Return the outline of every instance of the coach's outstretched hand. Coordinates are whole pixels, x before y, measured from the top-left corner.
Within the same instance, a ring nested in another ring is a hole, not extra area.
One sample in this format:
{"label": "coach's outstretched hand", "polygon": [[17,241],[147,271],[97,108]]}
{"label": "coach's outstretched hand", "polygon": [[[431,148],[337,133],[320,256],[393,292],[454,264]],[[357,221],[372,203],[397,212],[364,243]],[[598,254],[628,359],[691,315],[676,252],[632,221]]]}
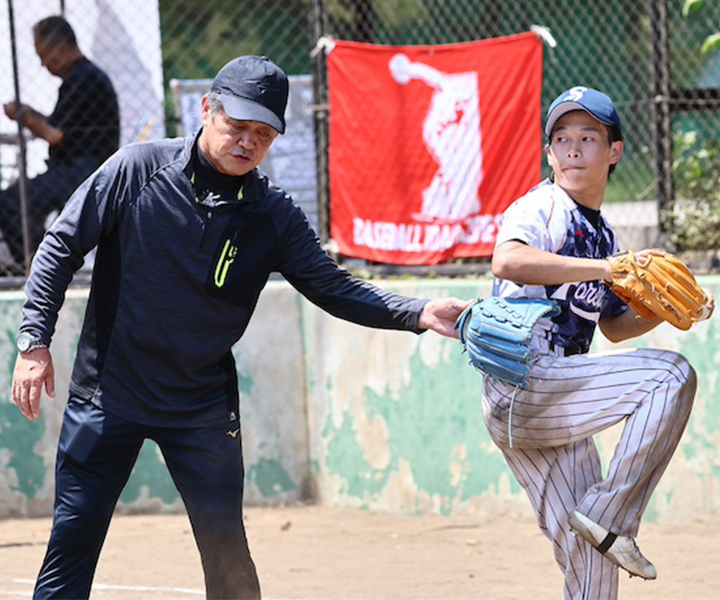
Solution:
{"label": "coach's outstretched hand", "polygon": [[454,297],[448,297],[429,301],[425,306],[420,316],[419,323],[419,328],[432,330],[441,335],[453,338],[459,338],[454,326],[457,319],[463,310],[475,301],[464,301]]}
{"label": "coach's outstretched hand", "polygon": [[13,375],[12,392],[12,400],[26,418],[33,420],[38,419],[40,412],[40,398],[44,387],[49,397],[55,398],[54,366],[50,352],[47,348],[38,348],[30,352],[18,354]]}

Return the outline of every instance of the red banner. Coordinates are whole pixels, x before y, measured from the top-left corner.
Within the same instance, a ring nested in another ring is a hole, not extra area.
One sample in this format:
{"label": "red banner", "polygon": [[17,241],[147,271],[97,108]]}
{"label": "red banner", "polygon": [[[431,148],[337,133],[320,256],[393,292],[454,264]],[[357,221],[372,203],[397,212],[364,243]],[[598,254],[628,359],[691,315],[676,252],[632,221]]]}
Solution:
{"label": "red banner", "polygon": [[439,46],[385,46],[337,41],[327,57],[330,112],[330,143],[329,150],[331,235],[343,255],[396,264],[435,264],[455,257],[491,256],[500,217],[505,208],[539,181],[541,160],[541,127],[542,43],[533,33],[495,39]]}

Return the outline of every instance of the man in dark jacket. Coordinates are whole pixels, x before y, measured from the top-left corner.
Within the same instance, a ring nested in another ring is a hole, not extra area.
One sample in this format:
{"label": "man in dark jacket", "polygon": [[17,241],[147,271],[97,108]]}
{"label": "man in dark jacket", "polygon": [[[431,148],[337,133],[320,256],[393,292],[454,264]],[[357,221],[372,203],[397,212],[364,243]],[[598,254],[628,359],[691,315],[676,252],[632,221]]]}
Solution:
{"label": "man in dark jacket", "polygon": [[[28,244],[30,257],[35,251],[45,231],[45,222],[51,212],[60,210],[73,192],[98,166],[118,149],[120,123],[117,97],[111,81],[104,72],[84,56],[78,46],[73,29],[65,19],[59,16],[52,16],[39,21],[33,28],[35,47],[42,64],[51,74],[62,79],[57,102],[51,116],[46,116],[26,105],[18,107],[14,101],[4,104],[4,113],[13,120],[20,118],[33,135],[49,143],[49,155],[46,171],[26,183],[29,237]],[[19,267],[25,264],[19,193],[19,188],[16,184],[0,193],[0,226],[13,258]]]}
{"label": "man in dark jacket", "polygon": [[391,294],[349,275],[325,254],[300,208],[256,170],[276,136],[284,132],[288,85],[286,75],[266,57],[244,56],[229,62],[217,75],[202,103],[202,128],[196,137],[136,144],[120,150],[77,190],[39,247],[28,282],[13,383],[13,400],[27,418],[37,419],[42,388],[54,395],[53,366],[48,348],[66,288],[88,250],[98,246],[91,292],[77,353],[57,456],[55,520],[47,554],[35,589],[36,598],[86,598],[111,515],[145,438],[158,443],[186,506],[201,555],[208,598],[258,598],[261,592],[242,523],[243,470],[236,371],[231,348],[243,335],[270,272],[279,272],[308,299],[335,316],[366,326],[420,332],[428,328],[454,338],[453,323],[466,304],[454,298],[429,301]]}

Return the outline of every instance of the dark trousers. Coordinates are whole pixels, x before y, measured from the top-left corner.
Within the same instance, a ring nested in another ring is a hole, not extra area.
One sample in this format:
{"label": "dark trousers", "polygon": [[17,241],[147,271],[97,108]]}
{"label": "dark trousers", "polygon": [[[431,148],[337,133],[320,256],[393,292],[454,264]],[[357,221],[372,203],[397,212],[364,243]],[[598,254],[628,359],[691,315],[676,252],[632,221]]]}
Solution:
{"label": "dark trousers", "polygon": [[99,556],[117,500],[128,479],[144,439],[152,439],[158,444],[176,486],[185,504],[200,553],[205,576],[207,599],[259,599],[260,591],[256,570],[249,551],[242,516],[243,480],[244,476],[240,435],[228,436],[228,431],[237,432],[240,423],[236,420],[220,426],[184,429],[141,426],[107,413],[88,402],[71,398],[66,409],[59,442],[56,471],[55,509],[53,526],[46,556],[36,583],[34,598],[88,599]]}
{"label": "dark trousers", "polygon": [[[64,163],[49,161],[47,171],[26,182],[29,241],[30,255],[34,254],[45,232],[45,221],[52,211],[61,210],[66,202],[75,190],[98,166],[98,161],[94,158],[83,157]],[[14,260],[18,266],[24,265],[23,241],[19,186],[17,182],[0,192],[0,228]]]}

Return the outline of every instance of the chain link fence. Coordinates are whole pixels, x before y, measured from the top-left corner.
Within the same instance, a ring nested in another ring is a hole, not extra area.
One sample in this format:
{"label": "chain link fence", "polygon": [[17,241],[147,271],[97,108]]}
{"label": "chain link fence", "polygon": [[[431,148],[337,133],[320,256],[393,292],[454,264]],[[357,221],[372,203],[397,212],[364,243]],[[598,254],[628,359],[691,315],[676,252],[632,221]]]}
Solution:
{"label": "chain link fence", "polygon": [[[243,54],[263,54],[275,60],[292,77],[288,136],[272,149],[264,166],[273,180],[294,195],[323,239],[327,238],[327,110],[323,53],[312,52],[320,36],[390,45],[430,45],[476,40],[529,31],[532,24],[548,27],[558,45],[545,48],[542,101],[543,114],[556,94],[577,84],[602,89],[614,99],[623,120],[626,140],[625,154],[609,185],[604,211],[619,231],[622,244],[633,248],[672,241],[680,247],[717,249],[720,240],[707,229],[719,211],[720,52],[700,53],[704,39],[720,29],[720,4],[708,2],[689,16],[682,15],[682,0],[610,0],[596,3],[579,0],[297,0],[241,0],[231,3],[221,0],[57,0],[9,0],[0,10],[6,49],[0,53],[2,102],[14,101],[17,86],[21,101],[46,116],[53,113],[62,81],[41,64],[34,46],[33,25],[46,16],[63,14],[76,32],[79,49],[108,75],[116,90],[120,111],[120,145],[146,139],[191,134],[197,124],[198,102],[217,70],[230,59]],[[8,224],[8,193],[26,179],[29,197],[26,208],[27,223],[47,225],[55,213],[35,209],[34,196],[44,197],[31,182],[48,169],[48,142],[1,113],[0,143],[0,263],[4,274],[22,273],[28,257],[8,251],[23,239],[23,228]],[[28,157],[24,174],[22,153]]]}
{"label": "chain link fence", "polygon": [[[43,234],[76,187],[122,144],[165,136],[161,40],[158,5],[152,1],[129,0],[120,4],[109,0],[9,0],[0,6],[0,28],[4,47],[0,54],[0,87],[4,109],[0,115],[0,272],[5,275],[24,275],[31,257]],[[19,130],[19,121],[26,126]]]}

